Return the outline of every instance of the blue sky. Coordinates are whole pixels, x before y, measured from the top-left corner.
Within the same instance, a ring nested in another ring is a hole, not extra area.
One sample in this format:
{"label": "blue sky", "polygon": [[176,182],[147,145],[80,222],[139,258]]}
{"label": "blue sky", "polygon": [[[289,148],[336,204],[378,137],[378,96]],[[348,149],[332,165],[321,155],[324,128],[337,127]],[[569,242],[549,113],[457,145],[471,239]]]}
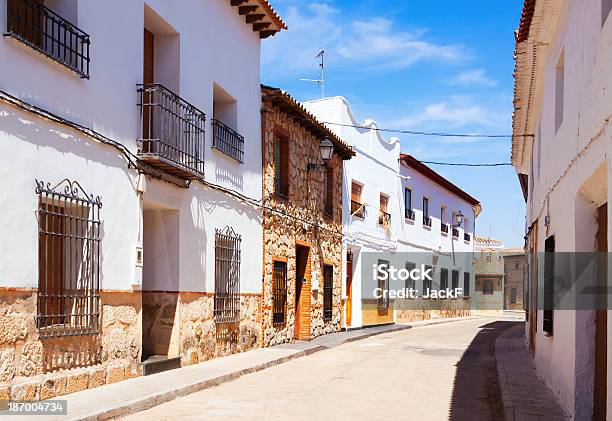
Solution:
{"label": "blue sky", "polygon": [[[320,88],[299,78],[317,78],[318,70],[315,55],[322,48],[326,48],[326,96],[343,95],[349,100],[358,119],[372,118],[384,128],[472,133],[511,134],[514,32],[518,26],[522,4],[519,0],[426,2],[415,0],[392,1],[382,0],[272,0],[273,5],[289,26],[289,30],[264,41],[262,55],[262,82],[288,90],[298,101],[320,98]],[[502,239],[506,246],[522,246],[525,206],[513,167],[473,168],[432,165],[434,169],[480,200],[484,209],[476,221],[476,233]],[[510,158],[510,139],[458,139],[400,135],[402,150],[422,160],[477,163],[490,162],[508,162]]]}

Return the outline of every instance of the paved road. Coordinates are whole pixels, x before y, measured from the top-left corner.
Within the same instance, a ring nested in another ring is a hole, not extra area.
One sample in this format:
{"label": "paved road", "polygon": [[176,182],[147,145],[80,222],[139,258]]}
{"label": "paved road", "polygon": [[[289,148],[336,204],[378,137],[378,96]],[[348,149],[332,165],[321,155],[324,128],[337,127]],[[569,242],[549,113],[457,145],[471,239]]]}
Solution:
{"label": "paved road", "polygon": [[269,420],[385,419],[428,420],[501,420],[501,408],[494,355],[494,341],[497,336],[517,322],[497,320],[490,317],[417,328],[373,337],[339,346],[256,373],[244,376],[235,381],[192,394],[125,418],[127,420]]}

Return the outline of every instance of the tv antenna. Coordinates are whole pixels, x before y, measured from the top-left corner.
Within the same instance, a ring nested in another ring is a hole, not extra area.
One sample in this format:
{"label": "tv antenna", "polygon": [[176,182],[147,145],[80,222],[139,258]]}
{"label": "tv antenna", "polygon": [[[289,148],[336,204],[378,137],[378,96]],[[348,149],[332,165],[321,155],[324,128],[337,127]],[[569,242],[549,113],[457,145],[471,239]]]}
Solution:
{"label": "tv antenna", "polygon": [[303,81],[317,83],[317,85],[321,87],[321,97],[325,99],[325,91],[324,68],[324,56],[326,52],[323,48],[315,57],[316,59],[320,59],[319,68],[320,66],[320,75],[319,79],[305,79],[303,78],[299,80]]}

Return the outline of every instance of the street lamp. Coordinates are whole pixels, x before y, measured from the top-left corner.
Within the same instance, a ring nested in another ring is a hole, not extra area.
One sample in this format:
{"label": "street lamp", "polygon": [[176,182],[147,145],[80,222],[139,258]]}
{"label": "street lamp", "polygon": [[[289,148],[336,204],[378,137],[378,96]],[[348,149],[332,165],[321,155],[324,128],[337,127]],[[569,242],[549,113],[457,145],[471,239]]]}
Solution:
{"label": "street lamp", "polygon": [[459,211],[454,215],[456,224],[455,223],[454,227],[460,227],[463,222],[464,216],[461,211]]}
{"label": "street lamp", "polygon": [[322,160],[324,164],[309,163],[307,168],[309,171],[313,169],[323,168],[327,166],[327,163],[331,160],[333,153],[334,147],[332,142],[328,138],[324,138],[321,142],[319,146],[319,153]]}

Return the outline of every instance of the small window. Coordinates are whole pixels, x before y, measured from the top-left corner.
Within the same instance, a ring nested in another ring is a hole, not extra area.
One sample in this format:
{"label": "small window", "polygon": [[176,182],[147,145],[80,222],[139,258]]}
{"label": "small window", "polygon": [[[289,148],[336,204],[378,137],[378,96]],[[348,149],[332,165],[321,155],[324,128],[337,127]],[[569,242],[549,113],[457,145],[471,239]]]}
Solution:
{"label": "small window", "polygon": [[452,288],[453,290],[459,288],[459,271],[457,270],[453,270],[452,273]]}
{"label": "small window", "polygon": [[412,190],[408,188],[405,188],[404,202],[405,206],[405,218],[414,221],[415,216],[414,211],[412,205]]}
{"label": "small window", "polygon": [[[427,291],[432,289],[432,279],[427,277],[423,276],[423,293],[427,292]],[[433,267],[430,265],[426,265],[425,268],[426,271],[430,271],[427,273],[433,273]]]}
{"label": "small window", "polygon": [[231,226],[224,229],[217,229],[215,235],[215,287],[214,310],[215,321],[218,323],[239,323],[240,319],[240,279],[241,237],[235,233]]}
{"label": "small window", "polygon": [[464,272],[464,281],[463,292],[463,296],[468,297],[469,297],[470,293],[470,273],[468,272]]}
{"label": "small window", "polygon": [[427,227],[431,227],[431,220],[429,210],[429,200],[427,197],[423,197],[423,206],[422,210],[423,214],[423,225]]}
{"label": "small window", "polygon": [[[414,279],[410,276],[408,276],[405,281],[405,288],[408,289],[413,288],[411,289],[416,289],[416,280]],[[405,268],[409,273],[416,268],[416,267],[415,263],[410,262],[406,262]]]}
{"label": "small window", "polygon": [[272,287],[273,293],[273,324],[284,324],[286,321],[287,295],[287,263],[283,261],[274,261],[273,266],[273,283]]}
{"label": "small window", "polygon": [[448,269],[442,268],[440,272],[440,289],[444,289],[443,290],[448,288]]}
{"label": "small window", "polygon": [[556,67],[555,86],[555,131],[558,131],[563,121],[564,115],[564,93],[565,88],[564,81],[564,52],[562,52],[559,59]]}
{"label": "small window", "polygon": [[334,186],[334,167],[328,164],[324,172],[323,190],[324,202],[324,214],[331,217],[333,216]]}
{"label": "small window", "polygon": [[324,320],[328,321],[332,320],[333,304],[333,265],[324,265]]}
{"label": "small window", "polygon": [[388,203],[389,197],[383,194],[380,194],[379,205],[380,206],[379,210],[379,219],[378,223],[386,227],[389,227],[391,220],[391,216],[388,212]]}
{"label": "small window", "polygon": [[[382,297],[378,298],[377,305],[379,309],[389,309],[389,297],[388,293],[389,287],[389,276],[386,277],[386,279],[379,275],[378,280],[378,288],[382,289],[381,293]],[[389,267],[389,261],[383,260],[378,260],[378,267],[388,269]]]}
{"label": "small window", "polygon": [[363,189],[362,185],[354,181],[353,181],[351,185],[351,215],[356,217],[363,218],[365,217],[365,207],[361,201],[362,189]]}
{"label": "small window", "polygon": [[99,333],[100,298],[100,218],[101,203],[99,198],[87,195],[77,182],[65,180],[54,187],[37,180],[36,192],[38,195],[38,257],[39,267],[37,311],[36,320],[40,338],[94,334]]}
{"label": "small window", "polygon": [[213,117],[211,122],[213,131],[213,140],[212,147],[224,154],[242,163],[244,152],[244,138],[237,130],[237,101],[218,84],[214,82],[213,87]]}
{"label": "small window", "polygon": [[289,197],[289,140],[281,136],[276,136],[274,143],[274,153],[275,175],[274,186],[276,195],[287,198]]}

